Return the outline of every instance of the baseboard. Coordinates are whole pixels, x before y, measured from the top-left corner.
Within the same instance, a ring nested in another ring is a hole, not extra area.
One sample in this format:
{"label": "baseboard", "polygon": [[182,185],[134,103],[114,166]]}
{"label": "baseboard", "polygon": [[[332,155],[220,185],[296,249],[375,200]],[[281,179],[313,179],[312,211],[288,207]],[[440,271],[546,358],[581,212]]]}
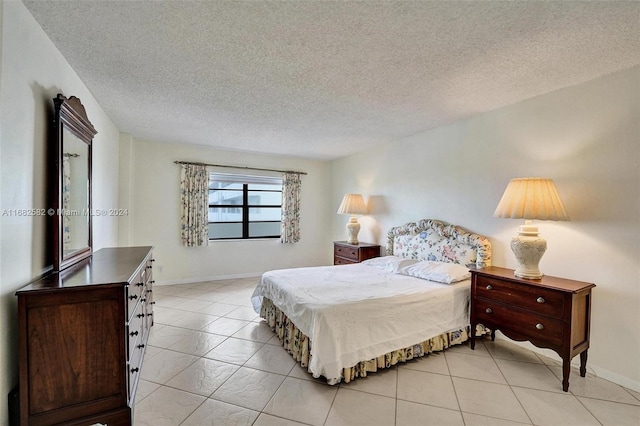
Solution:
{"label": "baseboard", "polygon": [[[640,392],[640,382],[607,370],[591,363],[587,360],[587,372],[599,377],[617,384],[633,391]],[[562,361],[556,352],[549,349],[539,348],[528,342],[520,342],[512,340],[497,333],[496,338],[510,342],[552,359],[557,359],[561,366]],[[579,357],[577,356],[573,358],[571,363],[572,367],[579,368],[580,364]]]}
{"label": "baseboard", "polygon": [[[153,285],[160,286],[182,284],[187,284],[212,281],[216,281],[233,279],[252,278],[259,278],[263,273],[249,273],[228,275],[220,276],[206,277],[190,278],[186,279],[170,280],[157,280]],[[258,282],[256,279],[256,285]]]}
{"label": "baseboard", "polygon": [[593,368],[596,372],[596,376],[600,377],[607,380],[620,385],[628,389],[638,392],[640,392],[640,382],[631,379],[609,371],[597,366],[593,366]]}

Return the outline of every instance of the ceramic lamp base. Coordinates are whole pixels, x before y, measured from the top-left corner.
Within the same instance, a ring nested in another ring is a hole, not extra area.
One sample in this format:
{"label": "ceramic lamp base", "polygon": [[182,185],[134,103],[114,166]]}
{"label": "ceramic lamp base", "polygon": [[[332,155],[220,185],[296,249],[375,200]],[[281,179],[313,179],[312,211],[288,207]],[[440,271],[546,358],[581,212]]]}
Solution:
{"label": "ceramic lamp base", "polygon": [[346,226],[347,231],[348,235],[348,244],[357,245],[359,244],[357,237],[361,227],[357,220],[356,216],[352,216]]}
{"label": "ceramic lamp base", "polygon": [[517,264],[514,275],[521,278],[532,279],[540,279],[544,275],[539,268],[539,262],[545,252],[547,247],[547,243],[545,239],[537,235],[537,227],[534,233],[530,229],[525,233],[521,232],[511,240],[511,248],[515,256]]}

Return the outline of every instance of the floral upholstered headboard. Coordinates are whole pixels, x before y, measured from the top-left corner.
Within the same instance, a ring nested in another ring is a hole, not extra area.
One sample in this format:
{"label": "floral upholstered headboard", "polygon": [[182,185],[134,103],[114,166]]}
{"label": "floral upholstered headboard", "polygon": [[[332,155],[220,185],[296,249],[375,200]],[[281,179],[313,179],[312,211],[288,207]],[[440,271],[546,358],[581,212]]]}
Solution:
{"label": "floral upholstered headboard", "polygon": [[455,225],[448,225],[440,221],[431,219],[423,219],[416,223],[411,222],[403,225],[391,228],[387,235],[386,254],[413,259],[439,261],[462,264],[471,267],[485,267],[491,265],[491,244],[486,237],[471,233]]}

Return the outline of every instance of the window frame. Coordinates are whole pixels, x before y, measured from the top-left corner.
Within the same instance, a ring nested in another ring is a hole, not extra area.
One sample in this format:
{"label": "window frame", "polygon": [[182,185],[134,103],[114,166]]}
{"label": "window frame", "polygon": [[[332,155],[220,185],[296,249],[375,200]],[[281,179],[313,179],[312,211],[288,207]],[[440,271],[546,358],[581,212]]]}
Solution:
{"label": "window frame", "polygon": [[[279,208],[282,212],[282,205],[283,179],[269,176],[251,176],[235,174],[210,173],[209,178],[209,193],[212,191],[229,191],[242,192],[242,204],[208,204],[208,209],[214,208],[219,209],[230,208],[237,209],[241,209],[242,217],[242,221],[208,221],[208,226],[212,224],[242,224],[242,236],[224,237],[213,237],[209,235],[209,241],[242,240],[271,239],[281,239],[281,225],[277,235],[271,235],[249,236],[250,224],[255,223],[282,223],[282,217],[278,220],[268,220],[250,221],[250,210],[257,208],[267,208],[272,209]],[[250,204],[249,197],[250,192],[257,192],[280,193],[281,204]],[[242,185],[242,189],[227,189],[221,188],[213,189],[210,187],[212,182],[222,182],[236,183]],[[279,190],[257,189],[249,189],[250,184],[280,184]],[[215,179],[216,175],[224,178]]]}

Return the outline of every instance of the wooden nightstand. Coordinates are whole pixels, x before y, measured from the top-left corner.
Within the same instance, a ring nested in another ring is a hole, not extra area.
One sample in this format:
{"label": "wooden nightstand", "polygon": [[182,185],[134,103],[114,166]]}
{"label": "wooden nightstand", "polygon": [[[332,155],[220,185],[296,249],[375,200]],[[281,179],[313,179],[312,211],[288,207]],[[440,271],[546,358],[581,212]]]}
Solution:
{"label": "wooden nightstand", "polygon": [[358,245],[353,245],[349,244],[345,241],[334,241],[334,265],[352,264],[361,262],[368,259],[380,256],[380,245],[365,243],[360,242]]}
{"label": "wooden nightstand", "polygon": [[471,270],[472,277],[471,296],[471,313],[470,317],[471,333],[470,339],[471,349],[475,348],[475,326],[480,323],[492,330],[492,340],[495,336],[495,330],[500,330],[511,339],[519,341],[528,341],[538,347],[551,349],[558,353],[563,361],[563,391],[568,391],[569,384],[570,362],[573,357],[580,354],[580,374],[583,378],[586,373],[587,352],[589,345],[591,290],[595,285],[591,283],[570,280],[549,276],[545,276],[537,280],[522,279],[514,276],[512,269],[492,267]]}

